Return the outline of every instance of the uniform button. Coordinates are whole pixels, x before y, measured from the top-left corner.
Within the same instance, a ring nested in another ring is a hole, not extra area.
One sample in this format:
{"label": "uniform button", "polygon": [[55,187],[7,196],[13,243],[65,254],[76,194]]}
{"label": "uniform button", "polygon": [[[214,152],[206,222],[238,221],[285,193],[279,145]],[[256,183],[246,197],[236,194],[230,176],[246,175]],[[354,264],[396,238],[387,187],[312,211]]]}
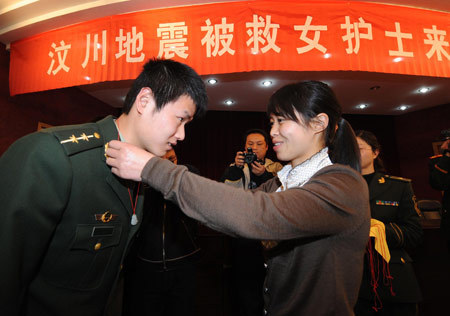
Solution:
{"label": "uniform button", "polygon": [[98,251],[96,250],[99,250],[101,247],[101,243],[97,243],[96,245],[95,243],[94,250]]}
{"label": "uniform button", "polygon": [[268,266],[265,262],[264,264],[264,268],[266,268],[267,270]]}
{"label": "uniform button", "polygon": [[403,257],[402,259],[401,257],[401,262],[404,263],[406,262]]}
{"label": "uniform button", "polygon": [[264,309],[264,315],[268,315],[268,313],[266,309]]}

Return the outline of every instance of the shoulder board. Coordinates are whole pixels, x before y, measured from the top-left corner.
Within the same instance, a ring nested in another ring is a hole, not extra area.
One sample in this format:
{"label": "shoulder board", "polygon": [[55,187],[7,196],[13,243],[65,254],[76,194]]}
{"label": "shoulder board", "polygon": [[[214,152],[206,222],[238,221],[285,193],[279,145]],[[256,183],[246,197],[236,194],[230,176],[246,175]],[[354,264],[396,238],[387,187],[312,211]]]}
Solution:
{"label": "shoulder board", "polygon": [[410,182],[413,180],[406,178],[393,176],[389,175],[387,175],[383,176],[389,179],[401,181],[406,182]]}
{"label": "shoulder board", "polygon": [[42,130],[42,132],[51,134],[55,136],[66,152],[68,156],[72,155],[91,149],[99,147],[103,147],[103,138],[98,127],[96,123],[87,123],[89,124],[75,125],[65,126],[50,128]]}
{"label": "shoulder board", "polygon": [[428,158],[430,159],[434,159],[435,158],[441,157],[444,155],[440,154],[439,155],[435,155]]}

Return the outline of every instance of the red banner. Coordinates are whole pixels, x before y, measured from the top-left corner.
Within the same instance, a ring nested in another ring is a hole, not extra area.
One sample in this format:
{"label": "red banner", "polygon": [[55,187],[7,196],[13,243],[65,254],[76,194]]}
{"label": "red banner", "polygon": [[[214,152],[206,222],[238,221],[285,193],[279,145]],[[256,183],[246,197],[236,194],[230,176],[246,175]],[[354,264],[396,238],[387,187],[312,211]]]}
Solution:
{"label": "red banner", "polygon": [[443,77],[450,77],[450,49],[449,45],[450,17],[449,13],[389,5],[353,2],[284,0],[286,1],[251,1],[210,4],[152,10],[108,17],[44,33],[13,43],[11,47],[10,88],[12,95],[29,92],[107,81],[134,79],[140,72],[144,63],[151,57],[170,58],[183,62],[191,66],[200,74],[228,73],[265,70],[310,71],[349,70]]}

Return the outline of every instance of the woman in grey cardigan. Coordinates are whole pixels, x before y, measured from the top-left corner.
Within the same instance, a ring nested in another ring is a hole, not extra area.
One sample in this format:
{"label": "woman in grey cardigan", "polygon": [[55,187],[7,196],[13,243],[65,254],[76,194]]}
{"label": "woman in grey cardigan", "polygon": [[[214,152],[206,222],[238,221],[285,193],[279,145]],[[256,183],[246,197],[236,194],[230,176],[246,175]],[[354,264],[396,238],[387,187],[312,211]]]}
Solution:
{"label": "woman in grey cardigan", "polygon": [[174,201],[188,215],[217,230],[233,235],[263,240],[268,249],[267,274],[264,287],[265,311],[266,315],[287,316],[310,315],[353,315],[353,307],[357,299],[362,273],[364,249],[368,240],[370,221],[367,185],[359,173],[359,152],[353,131],[350,126],[341,116],[341,109],[332,90],[323,82],[309,81],[284,86],[271,97],[268,107],[272,127],[270,133],[278,159],[289,162],[275,177],[252,192],[238,189],[192,174],[184,167],[174,165],[136,147],[122,142],[112,141],[106,153],[108,157],[107,162],[112,168],[112,172],[121,177],[147,183],[164,194],[165,198]]}

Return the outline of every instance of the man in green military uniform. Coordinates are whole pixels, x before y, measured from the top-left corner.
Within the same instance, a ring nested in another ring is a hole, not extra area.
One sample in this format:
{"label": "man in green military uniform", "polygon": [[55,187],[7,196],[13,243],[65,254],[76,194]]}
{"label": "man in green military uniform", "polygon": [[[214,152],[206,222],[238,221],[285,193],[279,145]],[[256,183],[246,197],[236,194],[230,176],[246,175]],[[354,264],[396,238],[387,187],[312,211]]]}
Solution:
{"label": "man in green military uniform", "polygon": [[108,117],[96,123],[52,128],[28,135],[15,142],[0,159],[0,217],[0,315],[53,316],[91,316],[104,315],[110,308],[124,257],[139,227],[142,216],[143,188],[140,184],[122,180],[114,176],[105,162],[105,149],[110,140],[117,139],[134,144],[160,156],[184,138],[184,125],[206,109],[207,98],[203,81],[189,66],[170,60],[150,60],[133,84],[126,98],[122,115],[117,119]]}
{"label": "man in green military uniform", "polygon": [[429,184],[435,189],[443,192],[442,203],[442,210],[441,229],[444,236],[447,241],[447,246],[450,253],[450,172],[450,128],[441,132],[443,141],[439,151],[443,154],[430,157],[429,164]]}

